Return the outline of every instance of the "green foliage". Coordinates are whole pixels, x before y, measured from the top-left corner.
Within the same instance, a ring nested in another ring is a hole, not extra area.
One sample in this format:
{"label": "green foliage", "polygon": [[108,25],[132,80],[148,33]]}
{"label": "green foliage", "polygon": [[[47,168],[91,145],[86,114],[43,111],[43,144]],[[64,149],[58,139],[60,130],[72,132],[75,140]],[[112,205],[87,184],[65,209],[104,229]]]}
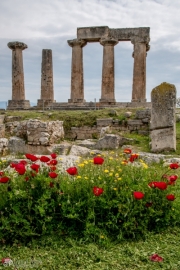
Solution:
{"label": "green foliage", "polygon": [[[149,168],[142,162],[125,165],[122,156],[117,157],[108,155],[102,165],[96,165],[92,163],[92,159],[83,160],[78,165],[78,175],[73,176],[66,173],[59,173],[58,177],[51,179],[48,174],[48,168],[42,167],[39,173],[33,176],[31,169],[27,169],[25,175],[19,175],[16,171],[6,173],[11,179],[7,184],[0,184],[0,211],[1,215],[0,226],[0,237],[1,241],[11,242],[18,239],[25,242],[29,240],[33,237],[52,234],[53,231],[62,236],[68,235],[73,237],[82,238],[88,241],[104,242],[110,239],[116,239],[120,240],[130,238],[137,238],[141,237],[148,231],[159,231],[170,225],[177,223],[177,214],[173,209],[174,202],[166,200],[166,194],[172,193],[176,195],[177,186],[168,186],[167,190],[160,190],[156,188],[149,188],[148,183],[152,181],[160,181],[162,173],[162,168]],[[143,200],[136,200],[133,196],[133,191],[139,191],[145,194]],[[103,188],[104,192],[99,196],[95,196],[93,192],[93,187],[98,187]],[[151,207],[146,207],[146,203],[152,203]],[[54,186],[50,188],[50,182],[53,182]],[[24,180],[28,175],[29,181]]]}

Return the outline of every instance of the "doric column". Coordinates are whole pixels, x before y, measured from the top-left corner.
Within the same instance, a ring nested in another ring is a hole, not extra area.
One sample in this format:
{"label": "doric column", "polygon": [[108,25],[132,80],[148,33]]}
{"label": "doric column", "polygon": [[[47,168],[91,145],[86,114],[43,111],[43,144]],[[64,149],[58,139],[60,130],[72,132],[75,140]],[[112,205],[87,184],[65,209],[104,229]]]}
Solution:
{"label": "doric column", "polygon": [[53,101],[54,103],[54,98],[53,79],[53,67],[52,54],[52,50],[48,49],[43,49],[42,51],[42,55],[41,74],[41,96],[39,100],[38,101],[38,107],[46,107],[52,103]]}
{"label": "doric column", "polygon": [[12,100],[9,100],[7,109],[26,109],[30,107],[30,104],[28,100],[25,100],[25,96],[24,79],[23,60],[23,58],[22,51],[28,47],[26,44],[21,42],[16,41],[14,42],[10,42],[6,45],[12,50]]}
{"label": "doric column", "polygon": [[132,56],[134,57],[134,58],[133,80],[132,99],[132,102],[146,102],[146,51],[149,50],[150,46],[144,41],[142,41],[136,38],[133,38],[131,41],[134,46],[134,51]]}
{"label": "doric column", "polygon": [[84,97],[84,89],[83,70],[83,53],[82,48],[88,43],[84,40],[78,39],[72,39],[74,40],[69,40],[67,41],[69,46],[72,47],[72,57],[71,76],[71,98],[67,101],[70,103],[81,103],[85,102]]}
{"label": "doric column", "polygon": [[100,102],[111,104],[117,102],[115,101],[114,86],[114,47],[118,42],[118,40],[111,38],[105,38],[100,40],[100,43],[103,47],[103,57],[102,76],[101,96]]}

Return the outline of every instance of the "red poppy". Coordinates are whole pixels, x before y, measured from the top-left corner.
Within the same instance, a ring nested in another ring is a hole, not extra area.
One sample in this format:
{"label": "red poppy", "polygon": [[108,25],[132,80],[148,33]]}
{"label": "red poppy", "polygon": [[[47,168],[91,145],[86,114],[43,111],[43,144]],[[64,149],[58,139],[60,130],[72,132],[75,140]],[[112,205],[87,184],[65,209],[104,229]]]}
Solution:
{"label": "red poppy", "polygon": [[41,166],[37,164],[33,164],[30,166],[32,170],[36,171],[37,174],[38,172],[40,167]]}
{"label": "red poppy", "polygon": [[7,263],[7,266],[13,264],[13,261],[9,258],[4,258],[1,260],[2,264],[6,265]]}
{"label": "red poppy", "polygon": [[143,198],[144,197],[144,193],[138,191],[134,191],[136,192],[133,192],[133,195],[135,199],[139,200]]}
{"label": "red poppy", "polygon": [[168,177],[168,180],[172,182],[176,181],[178,178],[178,176],[176,175],[172,175]]}
{"label": "red poppy", "polygon": [[0,179],[0,183],[6,183],[11,179],[9,177],[5,176],[1,178]]}
{"label": "red poppy", "polygon": [[156,183],[158,182],[155,181],[150,182],[148,185],[148,186],[152,187],[150,188],[155,188],[156,187]]}
{"label": "red poppy", "polygon": [[10,166],[11,168],[15,168],[16,164],[17,163],[11,163]]}
{"label": "red poppy", "polygon": [[2,171],[0,171],[0,176],[3,176],[4,174],[4,172]]}
{"label": "red poppy", "polygon": [[105,191],[101,188],[97,187],[93,187],[93,192],[95,196],[99,196]]}
{"label": "red poppy", "polygon": [[70,175],[77,175],[78,173],[78,171],[76,167],[71,167],[66,170]]}
{"label": "red poppy", "polygon": [[33,162],[37,161],[39,158],[38,159],[35,155],[29,154],[25,154],[26,158],[32,161]]}
{"label": "red poppy", "polygon": [[54,160],[51,160],[46,164],[51,165],[57,165],[58,161],[57,163],[57,160],[53,159]]}
{"label": "red poppy", "polygon": [[165,182],[155,182],[155,187],[157,187],[159,189],[163,190],[167,189],[167,183]]}
{"label": "red poppy", "polygon": [[27,161],[25,160],[21,160],[19,163],[26,165],[27,165]]}
{"label": "red poppy", "polygon": [[56,153],[52,153],[51,156],[52,159],[56,159],[57,157]]}
{"label": "red poppy", "polygon": [[29,177],[25,177],[25,181],[28,181],[29,179]]}
{"label": "red poppy", "polygon": [[156,262],[162,262],[163,260],[163,258],[157,254],[154,254],[150,256],[150,260]]}
{"label": "red poppy", "polygon": [[131,154],[130,158],[129,159],[130,162],[134,162],[134,160],[138,158],[138,155],[136,154]]}
{"label": "red poppy", "polygon": [[26,171],[25,165],[21,163],[15,164],[15,167],[14,167],[17,172],[21,175],[23,175]]}
{"label": "red poppy", "polygon": [[55,171],[57,169],[56,166],[50,166],[50,170],[53,171]]}
{"label": "red poppy", "polygon": [[52,187],[54,187],[54,183],[52,182],[50,182],[49,186]]}
{"label": "red poppy", "polygon": [[153,203],[152,202],[148,202],[144,205],[148,208],[151,207]]}
{"label": "red poppy", "polygon": [[104,159],[102,157],[98,156],[94,157],[93,160],[94,164],[98,165],[102,165],[104,163]]}
{"label": "red poppy", "polygon": [[170,194],[166,196],[167,200],[172,201],[176,200],[175,199],[175,196],[172,194]]}
{"label": "red poppy", "polygon": [[132,152],[133,151],[129,148],[125,148],[123,152],[127,154],[131,154]]}
{"label": "red poppy", "polygon": [[175,163],[171,163],[173,164],[170,164],[170,168],[173,169],[178,169],[179,168],[179,164]]}
{"label": "red poppy", "polygon": [[55,178],[59,175],[58,174],[54,172],[50,172],[49,175],[51,178]]}
{"label": "red poppy", "polygon": [[50,161],[50,158],[49,158],[45,156],[41,156],[40,159],[41,162],[45,162],[45,163]]}

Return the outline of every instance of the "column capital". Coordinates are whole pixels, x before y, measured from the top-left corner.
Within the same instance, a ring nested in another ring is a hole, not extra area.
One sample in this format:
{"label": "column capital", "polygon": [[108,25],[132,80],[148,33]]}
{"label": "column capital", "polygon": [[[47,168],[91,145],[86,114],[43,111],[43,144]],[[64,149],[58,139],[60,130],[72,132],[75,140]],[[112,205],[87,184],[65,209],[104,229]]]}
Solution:
{"label": "column capital", "polygon": [[119,41],[113,38],[101,38],[100,41],[99,41],[102,46],[113,46],[117,45]]}
{"label": "column capital", "polygon": [[23,50],[28,48],[28,47],[25,43],[17,41],[13,41],[15,42],[10,42],[6,45],[12,50],[15,50],[17,48]]}
{"label": "column capital", "polygon": [[82,47],[86,46],[87,42],[86,40],[80,39],[72,39],[74,40],[69,40],[67,41],[69,46],[71,47],[78,46]]}
{"label": "column capital", "polygon": [[131,43],[134,45],[138,43],[145,43],[147,47],[149,46],[150,38],[148,37],[143,37],[135,36],[131,38]]}

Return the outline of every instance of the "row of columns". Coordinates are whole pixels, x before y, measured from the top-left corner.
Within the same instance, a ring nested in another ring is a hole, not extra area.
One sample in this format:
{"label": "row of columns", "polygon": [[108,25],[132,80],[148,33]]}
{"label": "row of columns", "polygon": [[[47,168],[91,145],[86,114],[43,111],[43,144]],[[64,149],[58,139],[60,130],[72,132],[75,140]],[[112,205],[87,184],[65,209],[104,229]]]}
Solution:
{"label": "row of columns", "polygon": [[[25,99],[24,78],[22,51],[29,47],[24,43],[16,41],[17,42],[9,42],[8,46],[12,51],[12,100],[8,100],[8,109],[28,109],[30,106],[30,102]],[[103,47],[103,55],[102,78],[101,97],[100,102],[102,103],[115,104],[114,81],[114,46],[118,44],[118,40],[111,38],[101,38],[100,43]],[[71,95],[68,101],[70,103],[84,103],[84,92],[83,69],[83,47],[87,45],[87,40],[78,39],[68,40],[68,44],[72,47],[71,85]],[[134,50],[133,55],[134,59],[133,82],[132,101],[139,102],[146,102],[146,52],[149,48],[146,43],[136,39],[132,39],[131,41],[134,45]],[[42,50],[41,89],[41,97],[38,101],[38,107],[47,106],[54,102],[53,75],[52,50]]]}
{"label": "row of columns", "polygon": [[[100,40],[100,43],[103,47],[103,55],[102,76],[101,97],[100,102],[104,103],[113,104],[117,101],[115,100],[114,83],[114,46],[118,44],[118,40],[111,38],[104,38]],[[134,59],[133,78],[132,102],[146,102],[146,52],[149,48],[145,42],[135,39],[130,40],[134,46],[134,50],[133,55]],[[67,102],[74,103],[79,103],[84,102],[84,94],[83,71],[83,53],[82,48],[87,44],[87,40],[78,39],[68,40],[69,47],[72,47],[71,86],[71,97]]]}

